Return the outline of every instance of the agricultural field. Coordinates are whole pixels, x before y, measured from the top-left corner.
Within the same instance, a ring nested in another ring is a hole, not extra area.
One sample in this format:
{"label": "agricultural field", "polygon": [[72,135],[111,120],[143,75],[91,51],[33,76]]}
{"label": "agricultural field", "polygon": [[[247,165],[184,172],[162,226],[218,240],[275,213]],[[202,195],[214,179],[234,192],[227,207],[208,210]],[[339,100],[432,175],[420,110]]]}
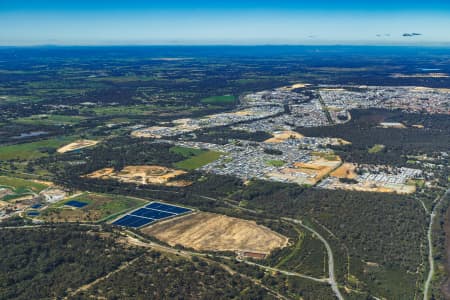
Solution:
{"label": "agricultural field", "polygon": [[182,217],[160,222],[140,230],[145,233],[155,237],[173,246],[179,244],[185,247],[197,250],[212,251],[247,251],[266,254],[270,253],[272,250],[285,247],[289,239],[273,231],[252,221],[216,214],[203,212],[199,212]]}
{"label": "agricultural field", "polygon": [[[143,200],[124,196],[88,193],[84,193],[80,195],[57,203],[42,211],[40,219],[41,218],[46,221],[53,222],[97,222],[106,221],[118,215],[143,205],[147,201]],[[69,205],[71,203],[75,203],[75,206]]]}

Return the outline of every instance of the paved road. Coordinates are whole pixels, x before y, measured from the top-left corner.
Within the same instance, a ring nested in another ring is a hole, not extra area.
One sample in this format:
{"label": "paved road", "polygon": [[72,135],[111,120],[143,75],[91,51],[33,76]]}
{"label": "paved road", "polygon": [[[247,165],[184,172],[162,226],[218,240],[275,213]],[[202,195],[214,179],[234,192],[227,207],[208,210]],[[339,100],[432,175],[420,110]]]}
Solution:
{"label": "paved road", "polygon": [[301,226],[316,235],[322,242],[325,246],[328,254],[328,263],[329,279],[328,279],[330,286],[331,284],[332,289],[336,296],[339,300],[343,300],[344,299],[342,295],[339,290],[335,275],[334,266],[334,260],[332,250],[329,244],[323,236],[322,236],[316,231],[312,228],[308,226],[303,224],[301,220],[294,219],[288,218],[283,218],[283,219],[297,224]]}
{"label": "paved road", "polygon": [[424,286],[424,294],[423,299],[426,300],[430,299],[429,294],[429,287],[432,281],[434,274],[435,269],[434,262],[433,248],[432,239],[432,229],[436,215],[437,210],[442,202],[450,192],[449,188],[444,194],[438,201],[434,207],[432,212],[430,216],[430,220],[428,230],[427,236],[428,240],[428,244],[429,254],[428,253],[429,267],[430,265],[428,276]]}

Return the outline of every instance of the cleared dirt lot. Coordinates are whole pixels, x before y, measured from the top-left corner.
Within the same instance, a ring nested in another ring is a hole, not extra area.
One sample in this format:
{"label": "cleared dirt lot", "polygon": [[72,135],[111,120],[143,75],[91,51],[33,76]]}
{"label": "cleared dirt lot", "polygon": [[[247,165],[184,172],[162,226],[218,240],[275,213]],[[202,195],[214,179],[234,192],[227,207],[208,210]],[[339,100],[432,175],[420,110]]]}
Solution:
{"label": "cleared dirt lot", "polygon": [[99,143],[98,141],[90,140],[79,140],[64,146],[58,149],[57,150],[58,153],[64,153],[93,146]]}
{"label": "cleared dirt lot", "polygon": [[357,176],[356,171],[355,173],[356,167],[354,164],[348,163],[344,163],[338,168],[330,174],[331,176],[340,178],[355,179]]}
{"label": "cleared dirt lot", "polygon": [[144,233],[151,235],[173,246],[177,244],[197,250],[220,251],[253,251],[261,253],[268,253],[277,248],[285,247],[289,239],[263,226],[258,225],[253,221],[249,221],[217,214],[202,212],[198,212],[183,217],[160,222],[142,229]]}
{"label": "cleared dirt lot", "polygon": [[113,179],[124,182],[140,184],[151,184],[183,187],[192,184],[192,182],[181,180],[174,180],[176,177],[187,173],[185,171],[173,169],[161,166],[152,165],[150,166],[125,166],[121,171],[116,171],[112,168],[104,168],[84,176],[88,178]]}
{"label": "cleared dirt lot", "polygon": [[279,131],[281,132],[277,132],[273,133],[273,137],[266,140],[265,143],[281,143],[289,139],[302,139],[304,136],[299,133],[292,131]]}

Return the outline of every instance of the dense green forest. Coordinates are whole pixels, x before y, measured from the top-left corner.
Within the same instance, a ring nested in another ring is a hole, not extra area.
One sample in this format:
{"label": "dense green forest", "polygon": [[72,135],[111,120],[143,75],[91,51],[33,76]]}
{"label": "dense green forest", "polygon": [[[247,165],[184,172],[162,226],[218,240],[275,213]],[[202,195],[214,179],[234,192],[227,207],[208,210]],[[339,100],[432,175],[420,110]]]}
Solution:
{"label": "dense green forest", "polygon": [[152,252],[142,256],[134,263],[123,271],[119,272],[77,296],[76,299],[106,298],[111,299],[249,299],[275,299],[266,290],[237,274],[232,275],[219,266],[212,262],[208,262],[195,258],[191,260],[179,257],[163,255],[158,252]]}
{"label": "dense green forest", "polygon": [[68,295],[69,291],[98,278],[117,268],[121,264],[142,254],[142,249],[126,248],[116,243],[114,239],[104,234],[100,234],[96,228],[71,226],[65,226],[24,229],[0,229],[0,238],[1,247],[0,256],[0,299],[33,299],[58,298]]}
{"label": "dense green forest", "polygon": [[[332,137],[338,137],[350,141],[351,145],[336,147],[332,147],[341,158],[346,161],[358,163],[381,164],[399,165],[402,166],[408,165],[408,155],[430,154],[431,155],[443,151],[448,151],[450,143],[450,117],[443,115],[429,115],[405,113],[400,111],[393,111],[381,109],[370,109],[368,110],[351,110],[352,120],[346,124],[325,127],[309,128],[297,128],[298,131],[307,136]],[[425,127],[422,129],[409,127],[404,129],[382,128],[379,125],[380,122],[401,122],[408,126],[419,124]],[[386,146],[379,153],[371,153],[367,150],[377,144]]]}

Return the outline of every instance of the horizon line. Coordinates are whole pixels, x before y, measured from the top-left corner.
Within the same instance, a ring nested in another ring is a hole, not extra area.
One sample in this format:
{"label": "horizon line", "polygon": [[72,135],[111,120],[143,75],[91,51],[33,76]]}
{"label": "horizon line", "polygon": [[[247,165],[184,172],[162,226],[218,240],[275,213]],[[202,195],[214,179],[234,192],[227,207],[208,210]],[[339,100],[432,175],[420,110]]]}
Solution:
{"label": "horizon line", "polygon": [[353,43],[319,43],[315,44],[299,43],[250,43],[246,44],[242,43],[160,43],[150,44],[152,43],[144,44],[137,43],[123,44],[119,43],[103,44],[26,44],[22,45],[18,44],[12,44],[0,45],[0,48],[30,48],[61,47],[59,48],[68,47],[265,47],[287,47],[291,46],[293,47],[297,46],[310,47],[354,47],[404,47],[423,48],[434,47],[443,48],[450,47],[450,42],[438,42],[440,43],[431,42],[429,43]]}

